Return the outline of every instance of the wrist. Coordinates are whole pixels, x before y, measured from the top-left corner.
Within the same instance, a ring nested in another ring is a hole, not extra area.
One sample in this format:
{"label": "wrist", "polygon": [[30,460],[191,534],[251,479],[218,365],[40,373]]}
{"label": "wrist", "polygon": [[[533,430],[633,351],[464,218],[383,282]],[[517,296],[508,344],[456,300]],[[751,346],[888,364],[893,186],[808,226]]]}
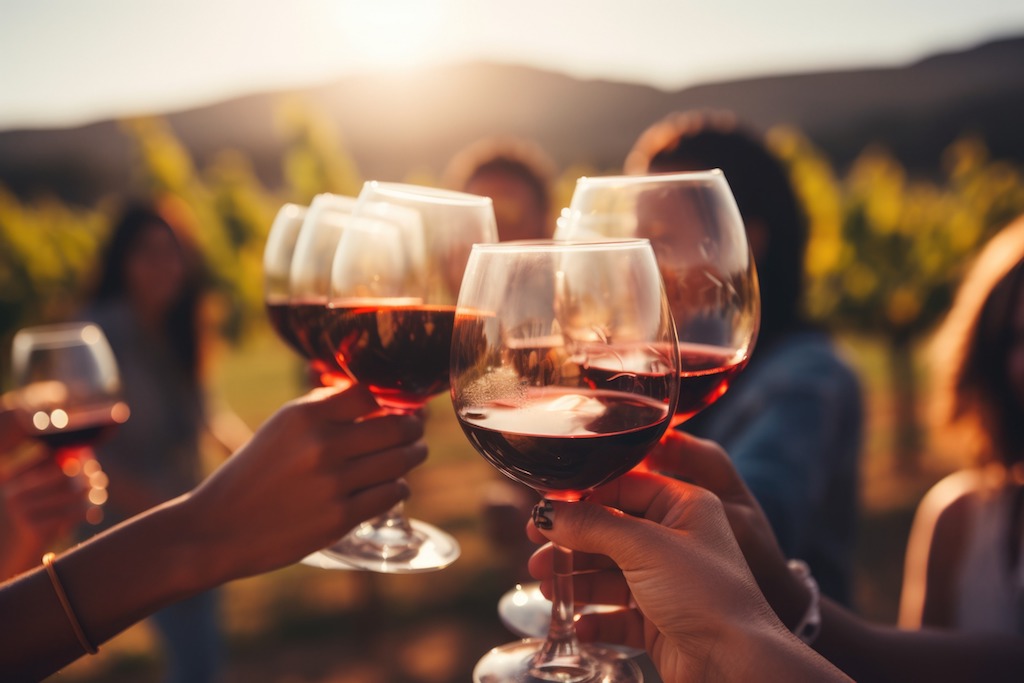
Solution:
{"label": "wrist", "polygon": [[791,573],[803,586],[808,595],[807,605],[798,622],[790,629],[803,643],[810,644],[817,638],[821,628],[820,590],[817,583],[812,575],[806,562],[796,559],[790,559],[787,564]]}

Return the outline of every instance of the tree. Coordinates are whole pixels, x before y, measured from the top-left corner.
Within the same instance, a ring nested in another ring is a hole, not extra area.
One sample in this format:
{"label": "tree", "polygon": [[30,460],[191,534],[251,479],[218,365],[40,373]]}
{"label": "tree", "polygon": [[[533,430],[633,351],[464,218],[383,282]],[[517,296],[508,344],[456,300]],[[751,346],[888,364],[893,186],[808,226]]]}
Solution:
{"label": "tree", "polygon": [[863,150],[841,181],[811,143],[794,130],[777,130],[769,137],[774,149],[788,162],[811,221],[807,268],[810,281],[808,303],[812,315],[843,329],[881,336],[887,344],[897,426],[894,448],[897,465],[906,471],[914,468],[921,444],[912,350],[916,341],[946,313],[968,260],[991,235],[1024,210],[1024,187],[1020,170],[1007,163],[991,160],[982,141],[969,136],[956,141],[944,153],[944,174],[940,182],[910,178],[896,158],[877,145]]}

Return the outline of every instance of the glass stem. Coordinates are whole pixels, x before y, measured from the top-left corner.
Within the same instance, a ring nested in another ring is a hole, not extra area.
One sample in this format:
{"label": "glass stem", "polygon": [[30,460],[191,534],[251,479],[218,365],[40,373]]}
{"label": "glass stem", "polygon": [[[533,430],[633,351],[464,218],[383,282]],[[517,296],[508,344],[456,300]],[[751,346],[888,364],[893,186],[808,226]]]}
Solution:
{"label": "glass stem", "polygon": [[375,527],[385,527],[399,530],[409,536],[411,544],[416,542],[413,530],[404,512],[404,501],[400,501],[386,512],[371,521]]}
{"label": "glass stem", "polygon": [[[535,671],[530,673],[543,680],[548,680],[546,673],[561,671],[563,676],[570,671],[580,671],[587,668],[584,655],[576,635],[575,624],[573,585],[573,561],[571,549],[553,544],[554,583],[553,587],[551,620],[548,635],[542,647],[533,660]],[[560,677],[552,680],[564,680]]]}

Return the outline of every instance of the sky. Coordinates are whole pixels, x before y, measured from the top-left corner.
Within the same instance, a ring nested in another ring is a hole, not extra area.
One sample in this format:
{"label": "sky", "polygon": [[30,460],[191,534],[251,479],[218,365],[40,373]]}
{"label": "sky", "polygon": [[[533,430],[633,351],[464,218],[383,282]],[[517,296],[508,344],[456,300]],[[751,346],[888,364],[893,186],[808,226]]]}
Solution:
{"label": "sky", "polygon": [[479,59],[541,67],[579,77],[642,83],[673,90],[700,83],[771,74],[905,64],[938,51],[960,50],[993,38],[1024,35],[1024,2],[1017,0],[649,0],[0,0],[0,129],[76,125],[110,117],[180,110],[243,94],[321,84],[348,74],[378,70],[409,70],[438,63]]}

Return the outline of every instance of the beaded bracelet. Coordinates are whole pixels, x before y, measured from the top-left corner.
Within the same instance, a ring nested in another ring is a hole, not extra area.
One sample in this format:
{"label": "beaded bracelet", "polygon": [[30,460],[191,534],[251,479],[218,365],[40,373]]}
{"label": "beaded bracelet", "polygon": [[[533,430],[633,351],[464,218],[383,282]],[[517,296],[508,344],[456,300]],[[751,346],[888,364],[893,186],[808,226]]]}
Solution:
{"label": "beaded bracelet", "polygon": [[98,653],[98,648],[91,643],[86,636],[69,601],[62,584],[56,572],[54,562],[56,555],[52,552],[47,552],[42,559],[42,563],[49,577],[51,583],[73,631],[80,644],[86,653],[92,655]]}
{"label": "beaded bracelet", "polygon": [[787,565],[792,574],[804,584],[810,594],[810,601],[802,618],[793,629],[793,633],[802,641],[807,644],[811,644],[817,637],[821,628],[820,591],[817,583],[812,575],[806,562],[798,559],[790,559]]}

